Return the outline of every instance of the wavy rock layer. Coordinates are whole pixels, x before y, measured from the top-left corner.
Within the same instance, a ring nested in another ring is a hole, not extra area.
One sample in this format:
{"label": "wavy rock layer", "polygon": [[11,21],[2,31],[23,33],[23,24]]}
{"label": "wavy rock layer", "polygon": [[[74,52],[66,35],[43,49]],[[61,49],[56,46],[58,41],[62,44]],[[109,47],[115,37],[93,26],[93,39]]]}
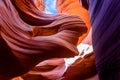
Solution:
{"label": "wavy rock layer", "polygon": [[62,14],[56,15],[48,15],[43,13],[37,8],[32,0],[0,0],[0,48],[0,64],[1,62],[0,69],[0,75],[10,77],[10,78],[16,76],[20,75],[26,72],[33,67],[39,62],[49,58],[53,58],[58,57],[56,58],[71,57],[77,55],[78,53],[76,46],[78,41],[78,38],[87,32],[87,28],[84,22],[79,17],[71,15],[66,15]]}

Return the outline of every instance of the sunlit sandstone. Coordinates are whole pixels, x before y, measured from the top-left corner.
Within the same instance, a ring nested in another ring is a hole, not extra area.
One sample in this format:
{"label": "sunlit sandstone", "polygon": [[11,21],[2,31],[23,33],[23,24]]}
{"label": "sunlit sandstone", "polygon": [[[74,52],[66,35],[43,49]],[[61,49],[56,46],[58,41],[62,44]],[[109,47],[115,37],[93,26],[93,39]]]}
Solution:
{"label": "sunlit sandstone", "polygon": [[[33,0],[1,0],[0,3],[0,29],[1,34],[0,35],[0,56],[2,66],[1,64],[0,68],[1,72],[0,75],[4,76],[5,77],[11,78],[22,75],[31,69],[37,64],[42,61],[51,58],[59,58],[72,57],[78,54],[78,51],[76,47],[78,40],[78,38],[87,32],[87,28],[85,24],[82,19],[81,19],[77,16],[61,14],[57,15],[49,15],[42,12],[37,8]],[[48,32],[51,31],[49,34],[46,32]],[[44,34],[45,31],[47,34]]]}

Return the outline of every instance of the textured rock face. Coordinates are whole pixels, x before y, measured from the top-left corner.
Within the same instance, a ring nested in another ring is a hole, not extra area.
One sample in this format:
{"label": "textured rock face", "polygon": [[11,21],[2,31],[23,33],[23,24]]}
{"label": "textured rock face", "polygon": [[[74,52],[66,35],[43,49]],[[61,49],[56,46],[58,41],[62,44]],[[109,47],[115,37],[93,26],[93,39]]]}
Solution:
{"label": "textured rock face", "polygon": [[[72,15],[76,15],[80,17],[85,23],[88,29],[88,33],[89,32],[91,24],[90,26],[90,19],[89,21],[90,17],[89,19],[89,14],[87,10],[81,6],[79,0],[57,0],[57,6],[56,6],[59,13],[69,14]],[[79,43],[86,37],[86,33],[85,35],[81,36],[79,39],[78,43]]]}
{"label": "textured rock face", "polygon": [[81,57],[74,62],[71,66],[69,66],[67,70],[63,76],[63,80],[85,80],[97,74],[95,63],[94,57],[93,53],[90,53],[86,55],[82,58]]}
{"label": "textured rock face", "polygon": [[65,62],[63,58],[58,59],[57,57],[56,59],[52,59],[46,60],[42,62],[37,65],[35,66],[37,67],[35,67],[27,73],[22,76],[23,79],[26,80],[57,80],[61,78],[61,77],[64,73],[66,69]]}
{"label": "textured rock face", "polygon": [[[78,41],[78,38],[87,32],[87,28],[84,22],[77,16],[60,14],[58,15],[48,15],[43,13],[39,10],[37,8],[35,5],[33,0],[0,0],[0,29],[1,27],[0,32],[0,60],[2,64],[1,66],[0,64],[0,75],[6,76],[11,78],[12,77],[20,75],[26,72],[33,67],[38,63],[46,59],[52,58],[56,58],[71,57],[77,55],[78,53],[76,46]],[[46,33],[49,32],[51,33]]]}
{"label": "textured rock face", "polygon": [[[43,62],[42,63],[49,63],[47,64],[42,65],[41,63],[38,66],[37,66],[32,70],[26,74],[22,76],[25,80],[41,80],[39,79],[44,80],[57,80],[58,78],[63,80],[83,80],[89,78],[93,76],[97,73],[96,71],[95,60],[94,62],[94,57],[93,53],[91,53],[87,55],[83,58],[80,57],[77,61],[70,66],[69,66],[67,70],[63,76],[59,74],[63,74],[65,70],[65,64],[63,63],[64,61],[63,59],[47,60]],[[88,27],[90,27],[89,18],[88,12],[84,8],[80,6],[79,2],[67,0],[58,0],[57,3],[57,8],[59,13],[62,13],[72,15],[76,15],[80,17],[80,19],[82,15],[82,18],[85,22]],[[76,6],[77,9],[73,9],[73,6]],[[79,41],[80,43],[82,39],[80,39]],[[67,7],[67,11],[66,9]],[[90,35],[89,37],[91,37]]]}
{"label": "textured rock face", "polygon": [[44,11],[45,7],[44,0],[35,0],[34,2],[36,6],[39,10]]}
{"label": "textured rock face", "polygon": [[90,4],[89,3],[90,8],[89,9],[91,16],[91,20],[93,32],[92,34],[93,38],[93,45],[95,56],[96,66],[99,76],[100,80],[120,80],[120,9],[120,1],[118,0],[112,1],[114,0],[88,0]]}

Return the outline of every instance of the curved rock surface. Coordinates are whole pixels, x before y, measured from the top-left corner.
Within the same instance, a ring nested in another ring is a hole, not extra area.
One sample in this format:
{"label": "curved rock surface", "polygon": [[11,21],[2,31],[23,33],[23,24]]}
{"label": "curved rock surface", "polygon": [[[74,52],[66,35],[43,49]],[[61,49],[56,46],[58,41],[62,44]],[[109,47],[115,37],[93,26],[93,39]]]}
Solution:
{"label": "curved rock surface", "polygon": [[78,54],[78,51],[76,47],[78,40],[78,38],[87,32],[87,28],[84,22],[81,18],[77,16],[61,14],[57,15],[48,15],[40,11],[35,5],[33,0],[0,0],[0,48],[0,64],[1,62],[0,69],[0,75],[10,78],[16,76],[20,75],[26,72],[33,67],[38,63],[46,59],[52,58],[56,58],[70,57],[74,56]]}

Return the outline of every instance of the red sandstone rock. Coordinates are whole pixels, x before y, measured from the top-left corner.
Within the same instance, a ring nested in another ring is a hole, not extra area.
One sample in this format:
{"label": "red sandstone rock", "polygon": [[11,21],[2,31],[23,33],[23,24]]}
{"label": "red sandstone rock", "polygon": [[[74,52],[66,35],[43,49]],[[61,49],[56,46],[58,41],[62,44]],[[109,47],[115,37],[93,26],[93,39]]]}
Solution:
{"label": "red sandstone rock", "polygon": [[84,80],[93,76],[97,74],[96,69],[94,58],[94,57],[93,53],[91,53],[86,55],[85,55],[82,59],[80,58],[75,61],[71,66],[69,66],[67,70],[63,76],[63,80]]}
{"label": "red sandstone rock", "polygon": [[35,3],[38,9],[42,11],[44,11],[45,7],[44,0],[36,0]]}
{"label": "red sandstone rock", "polygon": [[[76,15],[80,17],[81,19],[82,17],[82,19],[85,23],[88,29],[88,33],[89,31],[91,26],[90,22],[89,18],[90,20],[89,15],[89,14],[87,10],[81,6],[79,0],[57,0],[57,9],[59,13],[69,14],[70,15]],[[88,35],[86,34],[81,36],[80,35],[78,43],[79,43]]]}
{"label": "red sandstone rock", "polygon": [[[76,47],[78,40],[78,38],[87,32],[87,28],[84,22],[77,16],[61,14],[57,15],[48,15],[41,12],[35,5],[33,0],[0,0],[0,48],[0,60],[2,65],[0,65],[0,75],[11,78],[17,76],[21,75],[26,72],[32,68],[37,64],[42,61],[51,58],[59,58],[70,57],[74,56],[78,54],[78,51]],[[51,31],[50,34],[44,34],[44,32],[48,32]],[[42,29],[42,33],[41,31]],[[36,32],[37,30],[37,34]]]}

